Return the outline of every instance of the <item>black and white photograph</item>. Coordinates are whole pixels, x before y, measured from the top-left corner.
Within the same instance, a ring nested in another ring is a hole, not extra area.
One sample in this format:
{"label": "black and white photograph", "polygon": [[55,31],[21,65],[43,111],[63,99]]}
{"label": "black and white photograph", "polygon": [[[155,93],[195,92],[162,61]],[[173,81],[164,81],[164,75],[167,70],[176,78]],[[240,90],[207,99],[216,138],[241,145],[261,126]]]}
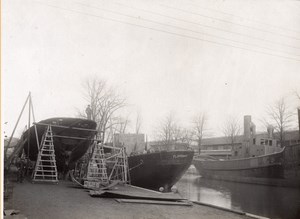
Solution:
{"label": "black and white photograph", "polygon": [[1,139],[2,219],[218,219],[300,219],[300,1],[294,0],[173,0],[1,0]]}

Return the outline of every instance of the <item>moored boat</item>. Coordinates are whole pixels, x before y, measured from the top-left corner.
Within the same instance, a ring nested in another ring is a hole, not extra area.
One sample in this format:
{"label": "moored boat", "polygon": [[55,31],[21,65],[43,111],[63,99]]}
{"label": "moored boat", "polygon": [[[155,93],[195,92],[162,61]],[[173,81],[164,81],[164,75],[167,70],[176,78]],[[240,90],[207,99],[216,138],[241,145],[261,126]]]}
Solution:
{"label": "moored boat", "polygon": [[255,137],[255,130],[252,134],[251,117],[245,115],[244,132],[244,141],[240,147],[233,150],[233,158],[226,160],[211,160],[206,159],[201,155],[193,159],[193,163],[199,173],[202,177],[239,182],[271,185],[278,186],[285,186],[300,187],[300,144],[291,145],[283,148],[280,147],[274,138],[272,138],[272,129],[268,129],[268,137],[259,139]]}
{"label": "moored boat", "polygon": [[162,188],[165,191],[170,191],[171,187],[178,181],[190,166],[193,158],[194,152],[186,143],[166,142],[149,142],[145,141],[145,134],[114,134],[114,146],[124,146],[128,155],[128,162],[131,184],[137,186],[149,189],[158,190]]}
{"label": "moored boat", "polygon": [[170,191],[171,187],[178,181],[190,166],[194,155],[194,151],[190,150],[176,150],[172,151],[166,151],[148,152],[148,153],[132,155],[128,157],[128,160],[131,184],[137,186],[150,189],[158,190],[162,187],[166,191]]}

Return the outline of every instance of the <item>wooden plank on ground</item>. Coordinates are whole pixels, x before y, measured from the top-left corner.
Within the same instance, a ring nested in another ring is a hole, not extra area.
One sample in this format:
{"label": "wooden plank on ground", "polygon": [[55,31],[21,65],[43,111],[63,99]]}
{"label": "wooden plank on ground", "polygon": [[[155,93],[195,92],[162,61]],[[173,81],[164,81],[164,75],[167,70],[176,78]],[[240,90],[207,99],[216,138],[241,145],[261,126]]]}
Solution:
{"label": "wooden plank on ground", "polygon": [[192,203],[188,202],[174,201],[163,201],[153,200],[137,199],[115,199],[120,203],[127,203],[144,204],[150,204],[167,205],[173,205],[188,206],[192,206]]}
{"label": "wooden plank on ground", "polygon": [[244,212],[232,209],[230,209],[214,205],[212,205],[210,204],[197,201],[193,201],[193,203],[200,205],[206,206],[219,209],[221,210],[230,212],[242,215],[243,215],[247,214]]}
{"label": "wooden plank on ground", "polygon": [[159,200],[172,201],[187,200],[183,198],[177,193],[161,193],[156,191],[152,191],[150,190],[137,187],[133,187],[129,185],[125,184],[125,185],[120,184],[110,188],[110,190],[100,191],[90,191],[90,195],[93,197],[114,198],[125,198],[144,199]]}

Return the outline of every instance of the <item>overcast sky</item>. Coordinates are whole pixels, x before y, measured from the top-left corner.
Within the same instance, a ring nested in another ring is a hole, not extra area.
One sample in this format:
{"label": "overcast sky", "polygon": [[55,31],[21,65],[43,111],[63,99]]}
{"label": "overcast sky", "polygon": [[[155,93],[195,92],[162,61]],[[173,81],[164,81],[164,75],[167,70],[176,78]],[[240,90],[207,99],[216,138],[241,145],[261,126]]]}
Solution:
{"label": "overcast sky", "polygon": [[[300,91],[300,1],[226,1],[222,0],[204,1],[183,0],[179,1],[165,0],[161,1],[89,0],[67,1],[45,0],[2,0],[2,101],[3,131],[10,135],[29,91],[32,95],[36,120],[43,120],[51,117],[76,116],[78,108],[84,110],[87,104],[83,97],[82,81],[94,75],[105,80],[125,95],[128,99],[132,120],[140,110],[143,121],[141,131],[151,136],[161,120],[171,111],[182,125],[187,125],[194,114],[203,111],[208,113],[210,132],[215,135],[221,135],[220,128],[228,115],[234,115],[242,121],[245,114],[252,115],[252,119],[261,130],[259,120],[264,117],[267,105],[286,95],[290,108],[295,108],[298,104],[293,94],[294,90]],[[25,127],[28,111],[24,114],[16,135]]]}

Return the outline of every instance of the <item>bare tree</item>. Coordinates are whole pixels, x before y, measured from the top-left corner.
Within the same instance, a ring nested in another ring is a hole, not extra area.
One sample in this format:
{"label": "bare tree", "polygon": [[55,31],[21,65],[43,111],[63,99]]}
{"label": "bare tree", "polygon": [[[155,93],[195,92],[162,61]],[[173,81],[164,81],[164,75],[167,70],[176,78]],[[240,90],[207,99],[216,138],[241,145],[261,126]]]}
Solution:
{"label": "bare tree", "polygon": [[115,120],[114,124],[115,124],[114,130],[119,133],[123,133],[122,134],[126,133],[127,128],[130,123],[129,116],[128,114],[126,117],[119,116],[114,119]]}
{"label": "bare tree", "polygon": [[109,120],[105,137],[104,142],[113,142],[114,135],[115,133],[119,133],[123,134],[126,133],[127,128],[129,123],[130,123],[129,116],[129,114],[127,117],[117,116],[115,116]]}
{"label": "bare tree", "polygon": [[278,139],[282,147],[285,139],[285,134],[286,130],[290,127],[292,120],[292,118],[294,115],[287,105],[286,102],[285,98],[282,97],[273,104],[268,107],[267,112],[270,120],[270,124],[272,124],[276,131],[278,136]]}
{"label": "bare tree", "polygon": [[201,151],[201,149],[202,139],[205,134],[206,131],[207,115],[206,113],[201,112],[193,118],[192,122],[193,124],[192,128],[193,132],[193,136],[196,138],[198,146],[199,154]]}
{"label": "bare tree", "polygon": [[173,139],[174,142],[181,141],[182,141],[183,135],[183,129],[175,123],[172,131]]}
{"label": "bare tree", "polygon": [[193,139],[193,135],[194,135],[193,131],[192,131],[189,129],[185,128],[181,130],[181,135],[180,133],[181,138],[182,139],[180,139],[182,143],[187,143],[189,146],[190,144]]}
{"label": "bare tree", "polygon": [[168,113],[170,114],[161,122],[160,127],[158,127],[157,132],[158,132],[157,136],[161,142],[162,141],[165,144],[169,144],[175,142],[180,138],[180,129],[172,113]]}
{"label": "bare tree", "polygon": [[102,140],[104,143],[105,137],[105,133],[113,126],[119,122],[115,120],[115,113],[126,105],[124,97],[117,93],[115,89],[107,85],[106,81],[97,78],[93,78],[87,80],[84,85],[85,93],[85,98],[90,105],[91,109],[91,119],[95,121],[97,124],[98,133],[102,133]]}
{"label": "bare tree", "polygon": [[234,143],[236,143],[237,137],[240,133],[241,129],[241,127],[238,120],[235,117],[231,116],[226,120],[222,129],[224,135],[228,138],[230,143],[233,147]]}

